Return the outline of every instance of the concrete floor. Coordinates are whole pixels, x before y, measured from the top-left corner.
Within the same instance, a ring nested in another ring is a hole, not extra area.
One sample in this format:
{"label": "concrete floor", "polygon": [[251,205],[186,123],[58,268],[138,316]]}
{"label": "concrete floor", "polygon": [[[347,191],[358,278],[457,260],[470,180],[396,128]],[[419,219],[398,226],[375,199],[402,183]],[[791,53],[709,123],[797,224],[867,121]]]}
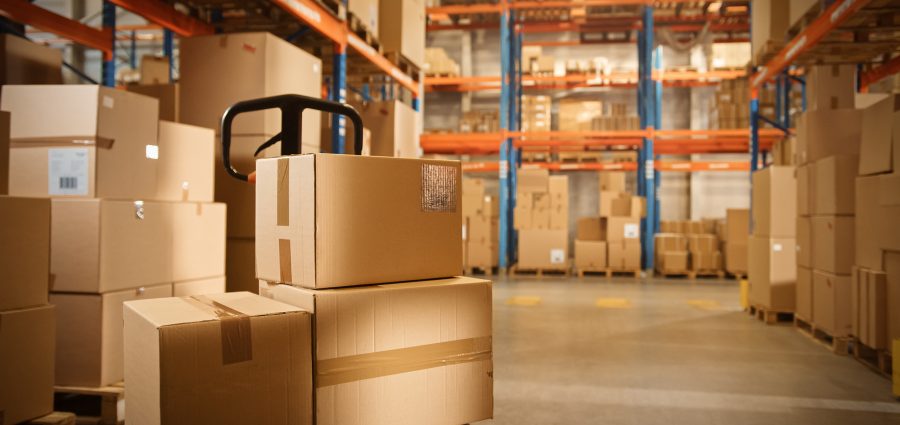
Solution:
{"label": "concrete floor", "polygon": [[540,278],[496,279],[494,286],[494,335],[495,419],[479,424],[731,424],[819,424],[900,424],[900,404],[891,395],[890,382],[849,357],[836,356],[789,325],[767,326],[740,310],[738,284],[734,281],[701,280],[697,282],[649,279],[636,283],[633,279],[571,278]]}

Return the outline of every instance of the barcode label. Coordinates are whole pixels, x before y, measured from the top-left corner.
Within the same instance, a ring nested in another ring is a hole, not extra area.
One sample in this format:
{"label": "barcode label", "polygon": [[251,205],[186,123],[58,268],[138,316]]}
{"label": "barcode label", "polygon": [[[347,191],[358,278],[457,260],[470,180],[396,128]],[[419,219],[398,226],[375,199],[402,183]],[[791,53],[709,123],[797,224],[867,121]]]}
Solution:
{"label": "barcode label", "polygon": [[88,195],[88,189],[89,148],[53,148],[48,150],[48,194],[52,196],[57,195]]}

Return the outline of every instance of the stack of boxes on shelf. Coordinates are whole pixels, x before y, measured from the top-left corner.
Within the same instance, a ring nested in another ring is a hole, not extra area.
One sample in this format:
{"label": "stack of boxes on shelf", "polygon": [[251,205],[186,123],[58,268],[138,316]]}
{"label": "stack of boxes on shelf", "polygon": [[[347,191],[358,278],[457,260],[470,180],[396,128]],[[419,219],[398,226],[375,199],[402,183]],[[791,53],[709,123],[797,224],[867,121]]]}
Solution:
{"label": "stack of boxes on shelf", "polygon": [[[357,110],[365,124],[364,135],[363,154],[378,156],[386,156],[416,158],[421,156],[416,129],[416,112],[405,102],[398,100],[363,102],[354,95],[346,102]],[[322,137],[324,152],[331,152],[332,130],[331,114],[322,113]],[[346,137],[345,152],[352,152],[354,142],[351,137]]]}
{"label": "stack of boxes on shelf", "polygon": [[790,17],[791,1],[779,0],[755,0],[751,9],[751,47],[755,65],[762,66],[767,59],[779,50],[785,41],[787,31],[791,24]]}
{"label": "stack of boxes on shelf", "polygon": [[[576,252],[576,267],[586,266],[588,272],[598,265],[603,264],[605,268],[614,271],[636,272],[641,268],[641,238],[640,220],[645,214],[644,198],[630,195],[626,190],[626,177],[624,172],[600,172],[599,177],[599,216],[579,219],[576,240],[576,247],[581,246]],[[603,255],[600,250],[605,250],[606,256],[605,262],[601,262],[598,258]]]}
{"label": "stack of boxes on shelf", "polygon": [[[229,291],[244,290],[254,292],[258,289],[252,258],[254,254],[254,188],[230,177],[222,166],[218,134],[221,117],[227,108],[239,101],[283,94],[297,94],[320,98],[322,79],[322,64],[320,59],[269,33],[242,33],[236,34],[203,36],[186,38],[181,41],[180,80],[180,112],[182,122],[216,130],[215,200],[228,204],[227,231],[227,282]],[[242,170],[252,170],[254,166],[254,150],[263,142],[279,133],[281,123],[279,111],[270,110],[263,112],[243,114],[234,121],[231,152],[234,166]],[[302,152],[318,152],[320,145],[320,112],[307,109],[302,116]],[[278,155],[279,144],[259,155],[264,156]],[[299,72],[304,78],[296,78]]]}
{"label": "stack of boxes on shelf", "polygon": [[558,129],[561,131],[589,131],[594,130],[594,120],[602,116],[603,110],[603,102],[597,101],[588,101],[569,99],[564,99],[559,101],[558,110]]}
{"label": "stack of boxes on shelf", "polygon": [[425,49],[425,61],[424,70],[427,76],[437,76],[454,77],[460,75],[460,68],[459,64],[452,60],[444,49],[439,47],[430,47]]}
{"label": "stack of boxes on shelf", "polygon": [[[545,95],[527,95],[522,97],[521,102],[522,114],[521,131],[530,132],[551,131],[552,101],[550,97]],[[560,112],[561,120],[563,116]]]}
{"label": "stack of boxes on shelf", "polygon": [[476,110],[463,113],[459,123],[459,131],[464,133],[473,132],[495,132],[499,131],[499,112],[496,110]]}
{"label": "stack of boxes on shelf", "polygon": [[739,277],[746,277],[748,273],[748,254],[750,219],[750,212],[746,209],[728,209],[726,212],[726,217],[724,225],[724,230],[721,234],[723,250],[725,254],[724,265],[725,270],[731,275]]}
{"label": "stack of boxes on shelf", "polygon": [[752,232],[748,242],[748,275],[750,287],[749,301],[755,307],[766,311],[781,312],[793,312],[795,307],[796,265],[795,261],[796,229],[796,199],[797,185],[793,167],[781,166],[770,166],[753,174],[752,181]]}
{"label": "stack of boxes on shelf", "polygon": [[721,271],[722,265],[722,254],[719,248],[720,244],[716,235],[712,233],[702,233],[700,234],[693,234],[688,236],[688,246],[690,253],[691,272],[703,274],[715,274]]}
{"label": "stack of boxes on shelf", "polygon": [[424,0],[404,0],[390,1],[368,0],[350,0],[346,3],[347,11],[352,17],[354,30],[359,27],[377,41],[386,55],[390,58],[398,55],[418,69],[426,69],[425,27],[426,21]]}
{"label": "stack of boxes on shelf", "polygon": [[896,356],[897,341],[900,337],[900,218],[900,131],[900,96],[892,95],[863,111],[861,141],[857,176],[855,180],[855,258],[851,279],[851,323],[853,335],[867,348],[889,352]]}
{"label": "stack of boxes on shelf", "polygon": [[149,55],[144,55],[141,60],[141,75],[137,83],[124,85],[126,90],[155,98],[159,101],[159,119],[165,121],[180,122],[179,106],[180,87],[178,83],[174,83],[169,79],[171,65],[168,58]]}
{"label": "stack of boxes on shelf", "polygon": [[541,46],[526,46],[522,48],[522,68],[524,73],[539,76],[553,76],[555,69],[555,58],[552,56],[544,55]]}
{"label": "stack of boxes on shelf", "polygon": [[[100,387],[123,380],[121,315],[123,301],[181,294],[224,292],[226,205],[212,203],[214,150],[213,130],[159,121],[157,100],[138,94],[96,86],[68,85],[4,85],[1,109],[11,112],[10,195],[50,199],[51,222],[49,302],[57,307],[57,324],[55,385]],[[50,125],[46,117],[56,117]]]}
{"label": "stack of boxes on shelf", "polygon": [[593,117],[590,130],[597,131],[625,131],[640,130],[640,121],[638,115],[628,114],[626,104],[618,103],[608,103],[606,108],[601,109],[604,113],[601,115]]}
{"label": "stack of boxes on shelf", "polygon": [[854,255],[855,211],[855,195],[854,180],[858,173],[858,158],[862,121],[862,111],[854,109],[854,67],[820,66],[809,68],[807,76],[807,111],[798,119],[796,143],[797,218],[796,225],[797,247],[796,262],[797,266],[796,311],[797,317],[832,337],[847,337],[851,331],[850,300],[851,288],[850,279]]}
{"label": "stack of boxes on shelf", "polygon": [[546,169],[520,169],[517,173],[517,182],[516,205],[514,211],[514,225],[519,234],[518,253],[518,268],[525,270],[567,270],[569,266],[568,255],[569,203],[568,176],[550,176]]}
{"label": "stack of boxes on shelf", "polygon": [[662,275],[696,274],[718,274],[722,269],[724,260],[722,252],[723,246],[720,234],[724,232],[719,227],[727,226],[720,220],[704,219],[700,221],[661,221],[660,226],[661,233],[657,234],[655,240],[655,260],[656,270]]}
{"label": "stack of boxes on shelf", "polygon": [[717,117],[718,129],[726,129],[749,128],[749,107],[750,103],[749,88],[749,81],[745,78],[724,80],[717,85],[713,104],[710,112]]}
{"label": "stack of boxes on shelf", "polygon": [[579,274],[586,272],[599,272],[607,270],[607,244],[605,234],[604,222],[598,217],[584,217],[577,220],[576,237],[574,244],[574,267]]}
{"label": "stack of boxes on shelf", "polygon": [[463,180],[462,191],[463,249],[464,270],[469,271],[476,268],[488,274],[498,265],[499,243],[498,238],[499,204],[495,197],[486,194],[484,180],[471,178]]}
{"label": "stack of boxes on shelf", "polygon": [[658,233],[655,237],[655,259],[654,263],[657,272],[663,275],[686,274],[688,271],[689,262],[688,241],[687,235],[678,233]]}

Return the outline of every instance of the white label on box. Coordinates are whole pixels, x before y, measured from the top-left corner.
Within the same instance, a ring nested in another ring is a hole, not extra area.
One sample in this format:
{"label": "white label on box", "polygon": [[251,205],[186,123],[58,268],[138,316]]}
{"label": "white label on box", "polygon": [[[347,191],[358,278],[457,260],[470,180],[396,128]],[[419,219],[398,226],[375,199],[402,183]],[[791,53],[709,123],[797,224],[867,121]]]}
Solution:
{"label": "white label on box", "polygon": [[112,97],[108,96],[103,96],[102,101],[102,105],[106,108],[110,108],[110,109],[114,108],[114,100]]}
{"label": "white label on box", "polygon": [[551,249],[550,254],[550,262],[553,264],[560,264],[565,262],[565,251],[562,249]]}
{"label": "white label on box", "polygon": [[145,156],[147,159],[151,159],[155,160],[159,158],[159,150],[158,145],[146,145],[145,148]]}
{"label": "white label on box", "polygon": [[462,227],[462,240],[467,240],[467,228],[466,224],[463,224]]}
{"label": "white label on box", "polygon": [[48,195],[88,195],[88,170],[89,154],[87,148],[50,148],[48,152]]}
{"label": "white label on box", "polygon": [[624,229],[624,233],[623,237],[627,239],[631,239],[638,238],[640,233],[640,228],[639,224],[625,224]]}
{"label": "white label on box", "polygon": [[774,252],[780,252],[784,249],[783,248],[782,244],[778,243],[773,243],[772,248]]}

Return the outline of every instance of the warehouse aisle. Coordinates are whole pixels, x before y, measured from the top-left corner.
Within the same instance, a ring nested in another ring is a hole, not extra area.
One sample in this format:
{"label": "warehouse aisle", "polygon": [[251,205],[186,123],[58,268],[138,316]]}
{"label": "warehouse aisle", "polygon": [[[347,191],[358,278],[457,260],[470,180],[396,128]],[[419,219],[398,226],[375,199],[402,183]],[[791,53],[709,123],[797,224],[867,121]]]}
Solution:
{"label": "warehouse aisle", "polygon": [[736,282],[701,281],[697,282],[651,280],[639,285],[626,280],[607,283],[602,279],[576,279],[542,278],[498,280],[494,287],[495,419],[481,424],[730,424],[900,424],[900,404],[890,397],[890,383],[851,358],[838,357],[789,326],[765,326],[740,310]]}

